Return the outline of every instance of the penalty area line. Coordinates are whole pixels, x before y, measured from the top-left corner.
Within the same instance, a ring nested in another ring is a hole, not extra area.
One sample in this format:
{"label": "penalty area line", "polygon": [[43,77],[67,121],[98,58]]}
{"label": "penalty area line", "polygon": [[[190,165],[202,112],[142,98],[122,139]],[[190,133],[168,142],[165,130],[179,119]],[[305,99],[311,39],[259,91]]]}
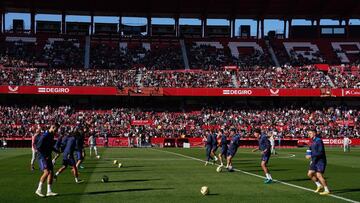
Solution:
{"label": "penalty area line", "polygon": [[[206,161],[193,157],[185,155],[179,153],[171,152],[164,150],[155,149],[151,148],[151,150],[158,151],[174,155],[179,156],[193,160],[198,161],[205,163]],[[278,180],[274,179],[275,182],[291,187],[297,188],[303,190],[311,192],[313,192],[313,190],[311,189],[296,185]],[[360,202],[346,198],[339,196],[331,194],[330,193],[329,197],[331,197],[348,202],[355,203],[360,203]],[[234,167],[234,171],[241,172],[241,173],[255,177],[264,179],[265,177],[263,176],[248,172],[239,169],[235,169]],[[219,167],[219,164],[215,164],[218,165]]]}

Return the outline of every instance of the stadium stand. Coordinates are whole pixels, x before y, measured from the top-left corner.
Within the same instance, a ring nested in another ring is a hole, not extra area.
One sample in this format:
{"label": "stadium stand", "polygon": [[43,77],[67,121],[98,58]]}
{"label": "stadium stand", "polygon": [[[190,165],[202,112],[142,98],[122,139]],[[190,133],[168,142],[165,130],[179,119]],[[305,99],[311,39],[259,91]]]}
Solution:
{"label": "stadium stand", "polygon": [[[276,134],[281,137],[300,138],[304,137],[308,128],[312,126],[317,126],[322,133],[324,137],[340,137],[345,136],[356,137],[360,137],[360,113],[357,109],[342,107],[315,108],[299,107],[263,108],[265,107],[223,107],[219,106],[213,107],[205,107],[201,109],[183,109],[180,111],[169,111],[164,108],[160,109],[152,108],[129,108],[95,109],[88,110],[76,108],[71,106],[62,106],[58,107],[54,106],[0,106],[0,115],[2,118],[0,122],[0,137],[18,136],[23,137],[31,136],[31,131],[28,131],[35,125],[39,125],[43,126],[55,122],[62,123],[64,127],[69,127],[77,125],[81,123],[88,126],[90,130],[94,130],[100,135],[106,133],[111,136],[137,136],[140,134],[146,134],[152,137],[167,137],[176,138],[184,136],[189,137],[198,137],[202,136],[204,130],[213,130],[221,128],[223,126],[231,126],[237,128],[242,134],[242,136],[247,137],[251,136],[251,130],[258,127]],[[136,126],[130,123],[135,120],[151,121],[148,125]],[[344,125],[344,120],[349,123]]]}

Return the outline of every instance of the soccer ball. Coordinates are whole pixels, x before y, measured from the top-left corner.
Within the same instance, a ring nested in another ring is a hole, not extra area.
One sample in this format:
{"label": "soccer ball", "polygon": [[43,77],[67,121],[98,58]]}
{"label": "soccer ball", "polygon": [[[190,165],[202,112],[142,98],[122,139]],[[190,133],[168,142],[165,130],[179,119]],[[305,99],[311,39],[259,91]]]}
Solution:
{"label": "soccer ball", "polygon": [[97,155],[96,158],[99,159],[100,159],[100,155]]}
{"label": "soccer ball", "polygon": [[113,162],[114,165],[118,164],[118,162],[119,161],[115,160]]}
{"label": "soccer ball", "polygon": [[222,166],[218,166],[216,169],[217,172],[222,172]]}
{"label": "soccer ball", "polygon": [[122,163],[119,163],[118,166],[118,168],[121,168],[122,167]]}
{"label": "soccer ball", "polygon": [[106,183],[106,182],[110,181],[109,180],[108,176],[104,175],[102,178],[102,182]]}
{"label": "soccer ball", "polygon": [[209,188],[207,186],[203,186],[203,188],[202,186],[200,191],[202,195],[208,195],[209,193]]}

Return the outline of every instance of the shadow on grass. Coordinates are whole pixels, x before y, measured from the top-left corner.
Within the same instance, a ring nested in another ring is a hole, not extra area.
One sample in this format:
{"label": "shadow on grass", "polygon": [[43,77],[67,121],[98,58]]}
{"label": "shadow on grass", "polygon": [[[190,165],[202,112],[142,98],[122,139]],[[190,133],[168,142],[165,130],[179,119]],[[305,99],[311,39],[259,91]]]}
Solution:
{"label": "shadow on grass", "polygon": [[84,172],[79,172],[81,173],[85,173],[83,174],[88,173],[108,173],[123,172],[128,172],[132,173],[133,172],[148,171],[149,170],[136,170],[138,169],[130,170],[125,170],[120,169],[116,170],[107,170],[109,171],[105,170],[100,171]]}
{"label": "shadow on grass", "polygon": [[286,180],[281,179],[280,181],[287,182],[299,182],[306,181],[310,181],[310,179],[308,178],[299,178],[297,179],[284,179]]}
{"label": "shadow on grass", "polygon": [[124,166],[121,168],[142,168],[146,166],[133,165],[135,166]]}
{"label": "shadow on grass", "polygon": [[335,194],[340,194],[354,192],[360,192],[360,188],[350,188],[348,189],[334,190],[330,191]]}
{"label": "shadow on grass", "polygon": [[204,196],[219,196],[219,194],[217,193],[213,193],[215,194],[211,193]]}
{"label": "shadow on grass", "polygon": [[232,161],[233,165],[242,165],[253,166],[257,166],[258,164],[257,163],[248,161],[248,162],[235,161],[235,163],[233,160],[233,163]]}
{"label": "shadow on grass", "polygon": [[[261,169],[253,169],[247,170],[249,169],[243,169],[244,171],[249,172],[263,172],[263,170]],[[270,172],[275,171],[290,171],[290,169],[270,169]]]}
{"label": "shadow on grass", "polygon": [[85,195],[98,195],[105,194],[116,193],[131,192],[135,192],[150,191],[167,190],[172,190],[175,188],[139,188],[135,189],[127,189],[115,190],[97,191],[89,192],[79,193],[75,193],[63,194],[60,196],[68,196]]}
{"label": "shadow on grass", "polygon": [[[85,169],[97,169],[97,168],[101,169],[105,169],[110,168],[108,169],[113,168],[118,168],[118,166],[116,165],[113,165],[109,166],[97,166],[85,167]],[[121,168],[142,168],[146,166],[144,166],[124,166]]]}
{"label": "shadow on grass", "polygon": [[[111,180],[106,183],[125,183],[138,182],[142,182],[153,181],[164,180],[162,179],[128,179],[124,180]],[[97,184],[102,183],[99,177],[99,181],[86,181],[86,184]]]}

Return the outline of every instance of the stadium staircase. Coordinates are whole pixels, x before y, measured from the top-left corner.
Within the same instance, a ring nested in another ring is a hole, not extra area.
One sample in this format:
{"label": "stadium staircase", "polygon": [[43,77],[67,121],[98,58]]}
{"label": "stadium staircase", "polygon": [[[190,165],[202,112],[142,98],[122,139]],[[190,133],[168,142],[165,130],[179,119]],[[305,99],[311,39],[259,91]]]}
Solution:
{"label": "stadium staircase", "polygon": [[36,85],[41,84],[42,78],[42,73],[43,75],[42,69],[39,69],[39,71],[36,75],[35,82]]}
{"label": "stadium staircase", "polygon": [[85,68],[89,68],[90,66],[90,41],[91,41],[89,36],[87,36],[85,40],[85,46],[84,65]]}
{"label": "stadium staircase", "polygon": [[328,82],[332,88],[335,88],[335,86],[333,82],[329,76],[327,75],[325,76],[328,81]]}
{"label": "stadium staircase", "polygon": [[183,39],[181,39],[180,42],[181,48],[183,59],[184,65],[186,70],[187,70],[191,69],[189,67],[189,63],[188,59],[187,54],[185,43]]}
{"label": "stadium staircase", "polygon": [[269,40],[266,40],[265,43],[268,50],[274,63],[277,67],[280,67],[280,64],[273,49],[270,44]]}
{"label": "stadium staircase", "polygon": [[327,63],[331,64],[335,63],[336,64],[340,63],[340,62],[337,56],[335,51],[333,49],[329,40],[322,40],[320,39],[315,42],[317,46],[318,46],[321,53],[321,56],[325,59]]}
{"label": "stadium staircase", "polygon": [[233,87],[238,88],[239,88],[239,84],[237,80],[237,78],[235,74],[233,74],[232,77]]}
{"label": "stadium staircase", "polygon": [[139,87],[143,87],[143,85],[141,81],[142,77],[142,73],[140,70],[136,75],[136,81],[135,81],[137,86]]}

